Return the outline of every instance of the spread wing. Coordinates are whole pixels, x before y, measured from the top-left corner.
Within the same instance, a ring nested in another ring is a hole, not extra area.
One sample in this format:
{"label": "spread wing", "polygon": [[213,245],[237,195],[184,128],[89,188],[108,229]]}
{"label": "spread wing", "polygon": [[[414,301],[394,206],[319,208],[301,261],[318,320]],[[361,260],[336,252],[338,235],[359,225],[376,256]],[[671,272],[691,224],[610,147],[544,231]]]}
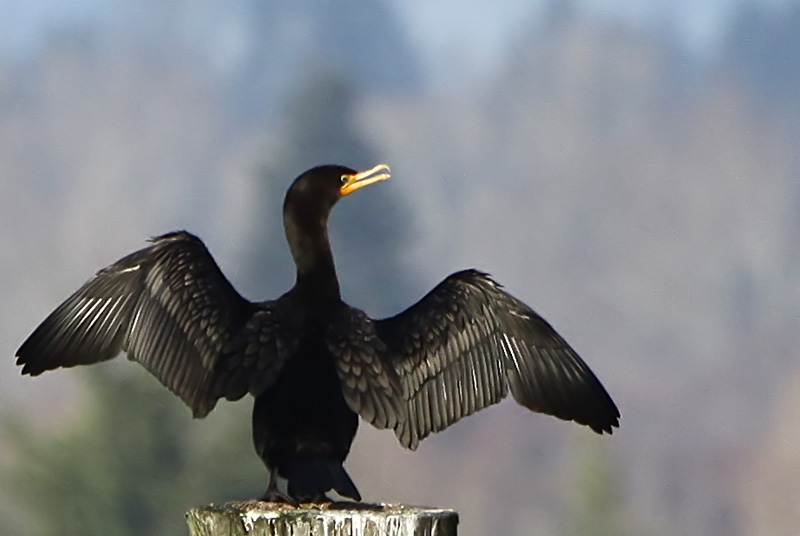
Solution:
{"label": "spread wing", "polygon": [[[105,361],[125,350],[129,358],[140,363],[191,408],[196,417],[206,416],[220,396],[241,397],[249,390],[259,391],[272,381],[286,357],[278,351],[279,342],[274,336],[274,316],[269,311],[269,303],[256,305],[243,298],[224,276],[201,240],[187,232],[176,232],[154,238],[152,245],[129,255],[99,272],[50,314],[19,348],[17,364],[23,366],[23,374],[37,375],[47,370]],[[244,374],[259,370],[260,374]]]}
{"label": "spread wing", "polygon": [[[588,425],[597,433],[610,432],[618,423],[619,413],[614,403],[592,371],[555,330],[529,307],[504,291],[488,275],[472,270],[452,274],[413,306],[394,317],[373,322],[361,331],[374,330],[374,339],[380,342],[369,344],[381,367],[361,367],[353,377],[372,376],[366,379],[351,380],[367,389],[383,376],[395,379],[399,384],[403,415],[393,427],[402,445],[413,449],[430,433],[442,430],[465,416],[501,400],[509,390],[518,402],[531,410]],[[367,418],[375,413],[375,405],[363,402],[376,397],[374,389],[355,410]],[[345,382],[348,376],[339,372]]]}

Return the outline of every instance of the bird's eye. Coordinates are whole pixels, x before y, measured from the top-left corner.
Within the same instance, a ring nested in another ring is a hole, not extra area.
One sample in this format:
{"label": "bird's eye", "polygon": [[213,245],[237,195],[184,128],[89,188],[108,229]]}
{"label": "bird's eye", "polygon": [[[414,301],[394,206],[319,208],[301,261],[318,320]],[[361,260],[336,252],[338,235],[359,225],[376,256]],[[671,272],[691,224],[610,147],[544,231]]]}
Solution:
{"label": "bird's eye", "polygon": [[341,175],[340,179],[340,183],[343,185],[345,185],[349,182],[350,176],[348,175]]}

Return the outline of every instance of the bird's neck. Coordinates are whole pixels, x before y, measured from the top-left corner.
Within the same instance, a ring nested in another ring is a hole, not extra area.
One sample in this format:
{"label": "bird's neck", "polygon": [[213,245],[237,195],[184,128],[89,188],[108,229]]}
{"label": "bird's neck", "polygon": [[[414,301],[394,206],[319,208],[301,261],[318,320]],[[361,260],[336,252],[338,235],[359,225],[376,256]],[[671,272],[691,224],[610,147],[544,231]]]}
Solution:
{"label": "bird's neck", "polygon": [[316,222],[305,221],[302,225],[290,216],[285,218],[285,228],[288,243],[297,268],[295,287],[304,294],[321,299],[340,299],[340,291],[333,258],[328,238],[326,219]]}
{"label": "bird's neck", "polygon": [[326,252],[316,251],[317,256],[315,261],[309,269],[303,271],[298,264],[295,287],[304,295],[321,300],[340,300],[340,291],[338,279],[336,274],[332,256],[329,249]]}

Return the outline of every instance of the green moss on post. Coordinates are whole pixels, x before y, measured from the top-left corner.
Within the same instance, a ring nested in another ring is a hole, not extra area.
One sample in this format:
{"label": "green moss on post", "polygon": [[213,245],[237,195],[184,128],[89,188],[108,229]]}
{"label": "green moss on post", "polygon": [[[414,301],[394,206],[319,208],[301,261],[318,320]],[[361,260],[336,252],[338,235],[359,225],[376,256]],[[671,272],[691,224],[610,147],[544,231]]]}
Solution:
{"label": "green moss on post", "polygon": [[246,501],[194,508],[186,514],[191,536],[342,536],[456,536],[458,517],[456,511],[396,505],[377,505],[342,503],[297,508],[287,505],[257,501]]}

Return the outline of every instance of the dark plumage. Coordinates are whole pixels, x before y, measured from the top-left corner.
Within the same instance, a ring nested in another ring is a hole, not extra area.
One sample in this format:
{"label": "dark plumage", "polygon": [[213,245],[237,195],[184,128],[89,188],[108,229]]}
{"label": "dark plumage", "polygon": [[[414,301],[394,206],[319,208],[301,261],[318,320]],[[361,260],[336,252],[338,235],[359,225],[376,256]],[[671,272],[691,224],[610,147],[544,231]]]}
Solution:
{"label": "dark plumage", "polygon": [[[417,303],[394,317],[376,321],[342,301],[327,234],[327,220],[331,209],[341,196],[389,177],[386,165],[361,173],[339,166],[321,166],[303,173],[292,183],[284,202],[284,225],[297,270],[296,286],[276,300],[253,303],[241,297],[224,276],[201,240],[186,232],[174,232],[152,239],[152,244],[103,269],[51,313],[16,352],[24,374],[37,375],[49,369],[106,361],[123,351],[146,368],[191,408],[195,418],[207,415],[221,397],[234,401],[249,393],[256,397],[253,414],[253,434],[256,450],[271,472],[266,499],[295,501],[322,500],[329,490],[360,501],[359,493],[343,467],[361,417],[378,428],[392,428],[403,446],[413,449],[430,433],[440,431],[467,415],[501,400],[509,392],[528,409],[584,424],[600,434],[618,426],[619,413],[611,398],[585,363],[545,320],[482,272],[469,269],[450,275]],[[288,496],[277,490],[277,476],[288,478]]]}

